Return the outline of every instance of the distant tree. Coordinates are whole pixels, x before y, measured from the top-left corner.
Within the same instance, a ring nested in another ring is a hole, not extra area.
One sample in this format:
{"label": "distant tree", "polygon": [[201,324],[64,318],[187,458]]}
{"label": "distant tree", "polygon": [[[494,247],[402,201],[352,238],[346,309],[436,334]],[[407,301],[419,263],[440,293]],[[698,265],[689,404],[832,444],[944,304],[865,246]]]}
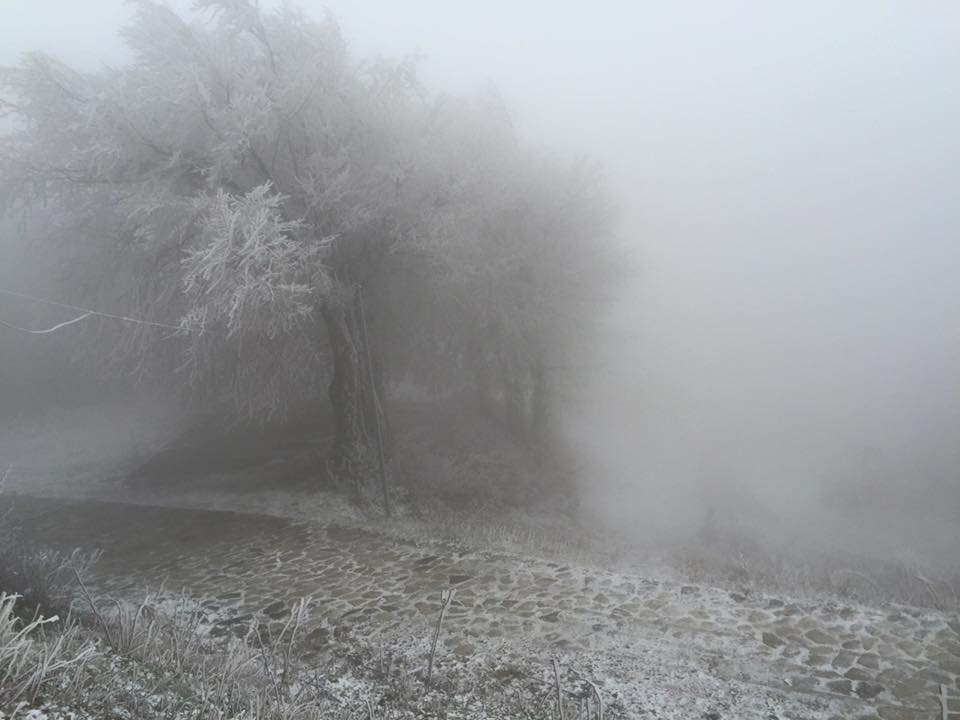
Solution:
{"label": "distant tree", "polygon": [[548,410],[556,396],[558,380],[577,382],[578,374],[571,369],[587,367],[596,361],[595,334],[630,265],[612,233],[613,212],[596,167],[584,161],[566,162],[523,147],[501,102],[494,94],[468,100],[448,98],[436,105],[437,121],[430,148],[444,159],[428,165],[444,181],[446,206],[453,228],[433,235],[443,241],[431,251],[429,268],[416,283],[405,282],[406,274],[395,273],[396,282],[379,284],[391,293],[389,329],[396,361],[413,377],[439,391],[471,392],[480,403],[497,405],[509,423],[539,439],[546,434]]}
{"label": "distant tree", "polygon": [[628,266],[611,233],[611,211],[594,168],[581,162],[564,165],[542,155],[524,154],[505,188],[496,210],[486,222],[481,242],[464,248],[475,308],[481,311],[476,318],[477,338],[483,338],[483,349],[468,356],[474,360],[478,391],[487,395],[497,385],[510,422],[536,439],[545,438],[552,395],[560,390],[558,378],[577,379],[571,369],[587,367],[596,361],[595,334]]}

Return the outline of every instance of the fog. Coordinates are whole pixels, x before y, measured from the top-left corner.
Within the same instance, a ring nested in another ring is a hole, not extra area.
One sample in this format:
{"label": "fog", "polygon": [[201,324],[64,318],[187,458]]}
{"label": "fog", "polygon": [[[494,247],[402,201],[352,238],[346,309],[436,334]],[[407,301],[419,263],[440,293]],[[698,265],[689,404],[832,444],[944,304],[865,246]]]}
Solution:
{"label": "fog", "polygon": [[[776,519],[808,520],[834,510],[851,484],[873,504],[955,519],[960,508],[960,242],[960,85],[960,7],[951,2],[599,2],[455,3],[421,0],[399,3],[332,0],[301,4],[311,12],[333,11],[359,53],[421,53],[423,78],[431,88],[495,87],[525,135],[562,152],[599,158],[618,206],[618,234],[633,250],[637,276],[609,319],[602,374],[576,391],[580,404],[568,417],[568,434],[582,455],[588,487],[585,504],[624,524],[697,527],[709,506],[762,504]],[[40,48],[89,70],[125,59],[116,29],[130,13],[122,3],[7,0],[0,6],[0,64],[15,63],[22,51]]]}

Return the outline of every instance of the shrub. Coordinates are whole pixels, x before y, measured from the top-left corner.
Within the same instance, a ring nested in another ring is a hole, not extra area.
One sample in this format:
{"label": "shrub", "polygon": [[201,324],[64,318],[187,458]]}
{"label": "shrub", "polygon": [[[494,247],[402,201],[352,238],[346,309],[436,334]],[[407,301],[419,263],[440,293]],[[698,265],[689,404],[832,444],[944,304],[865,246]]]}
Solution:
{"label": "shrub", "polygon": [[[11,595],[16,594],[19,598],[13,609],[22,618],[29,619],[39,614],[64,615],[68,614],[76,590],[75,577],[84,575],[100,556],[99,552],[85,552],[78,549],[68,552],[47,548],[37,548],[23,539],[15,501],[10,501],[6,508],[0,512],[0,591]],[[0,477],[0,494],[2,494],[4,482],[10,469]]]}

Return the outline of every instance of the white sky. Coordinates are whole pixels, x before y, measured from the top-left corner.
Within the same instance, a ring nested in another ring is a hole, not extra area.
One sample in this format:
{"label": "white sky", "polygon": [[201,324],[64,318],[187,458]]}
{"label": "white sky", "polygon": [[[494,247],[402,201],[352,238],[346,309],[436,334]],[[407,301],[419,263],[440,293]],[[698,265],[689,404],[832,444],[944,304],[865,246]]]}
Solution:
{"label": "white sky", "polygon": [[[692,437],[708,437],[700,453],[719,443],[741,454],[764,438],[784,448],[873,443],[899,457],[903,472],[918,472],[931,457],[960,462],[960,211],[960,2],[917,0],[670,0],[623,2],[404,0],[333,0],[300,3],[312,13],[331,8],[359,53],[424,51],[424,77],[434,86],[465,90],[488,81],[499,87],[528,137],[574,154],[587,153],[603,161],[622,211],[621,234],[638,247],[643,274],[620,315],[620,327],[638,341],[624,350],[622,366],[610,381],[620,395],[625,383],[655,412],[650,453],[674,454]],[[117,0],[0,0],[0,63],[14,62],[21,51],[37,47],[89,68],[123,57],[115,29],[130,10]]]}

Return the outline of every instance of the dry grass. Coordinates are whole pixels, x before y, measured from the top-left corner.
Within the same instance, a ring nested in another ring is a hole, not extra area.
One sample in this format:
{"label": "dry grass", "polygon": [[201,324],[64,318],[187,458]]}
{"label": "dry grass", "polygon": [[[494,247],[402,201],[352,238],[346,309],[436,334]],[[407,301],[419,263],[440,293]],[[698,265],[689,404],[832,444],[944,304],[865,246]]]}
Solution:
{"label": "dry grass", "polygon": [[[49,718],[67,718],[70,711],[81,717],[129,717],[144,720],[197,720],[209,718],[243,718],[247,720],[298,720],[425,717],[500,718],[524,717],[538,720],[556,717],[554,705],[542,702],[547,683],[528,668],[510,671],[508,680],[490,668],[472,669],[445,663],[430,679],[422,666],[427,658],[395,648],[385,655],[383,648],[362,642],[341,643],[329,648],[328,657],[320,669],[304,663],[304,629],[308,619],[309,599],[293,603],[287,618],[273,625],[255,614],[239,637],[213,639],[201,604],[183,595],[172,605],[164,595],[149,595],[137,603],[94,599],[80,582],[87,608],[86,621],[47,619],[20,620],[14,612],[17,596],[0,595],[0,717],[25,716],[28,709],[42,709]],[[585,684],[565,672],[562,704],[572,718],[583,704]]]}
{"label": "dry grass", "polygon": [[94,644],[85,637],[78,625],[69,618],[62,621],[56,616],[46,617],[37,616],[28,621],[22,620],[14,610],[19,596],[0,593],[0,710],[17,707],[22,703],[35,704],[43,692],[54,690],[59,696],[70,698],[77,696],[88,661],[97,653]]}

